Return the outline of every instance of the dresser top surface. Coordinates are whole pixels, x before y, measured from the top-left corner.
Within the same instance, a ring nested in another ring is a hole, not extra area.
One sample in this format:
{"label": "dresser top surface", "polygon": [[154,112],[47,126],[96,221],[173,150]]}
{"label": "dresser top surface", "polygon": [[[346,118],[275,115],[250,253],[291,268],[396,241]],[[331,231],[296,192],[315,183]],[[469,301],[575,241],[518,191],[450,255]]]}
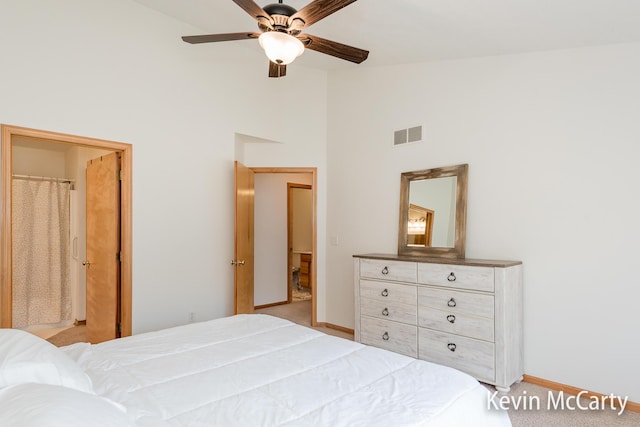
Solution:
{"label": "dresser top surface", "polygon": [[367,254],[356,254],[352,256],[355,258],[360,258],[384,260],[415,262],[424,263],[445,264],[492,267],[509,267],[522,264],[522,261],[506,260],[491,260],[475,259],[437,258],[433,258],[392,254],[382,254],[371,253]]}

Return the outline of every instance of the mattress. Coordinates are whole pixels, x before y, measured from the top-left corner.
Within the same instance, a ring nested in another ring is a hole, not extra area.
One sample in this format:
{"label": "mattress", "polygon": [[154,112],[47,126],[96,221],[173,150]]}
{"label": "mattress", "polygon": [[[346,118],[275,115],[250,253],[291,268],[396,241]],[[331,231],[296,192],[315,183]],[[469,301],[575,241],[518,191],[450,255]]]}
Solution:
{"label": "mattress", "polygon": [[235,316],[132,336],[95,345],[79,344],[62,348],[92,379],[94,393],[123,405],[138,426],[467,426],[511,426],[507,413],[489,408],[487,389],[470,376],[456,370],[332,336],[272,316],[252,314]]}

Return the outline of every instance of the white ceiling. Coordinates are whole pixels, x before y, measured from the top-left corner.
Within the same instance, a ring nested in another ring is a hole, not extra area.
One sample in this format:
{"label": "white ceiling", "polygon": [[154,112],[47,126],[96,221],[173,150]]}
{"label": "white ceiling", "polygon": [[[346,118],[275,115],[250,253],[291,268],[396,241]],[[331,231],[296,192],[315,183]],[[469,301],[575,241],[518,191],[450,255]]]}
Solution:
{"label": "white ceiling", "polygon": [[[487,56],[640,41],[640,0],[359,0],[311,26],[304,32],[370,51],[369,58],[360,66],[309,50],[295,61],[301,65],[327,70],[336,68],[374,66],[437,60]],[[201,30],[189,35],[252,31],[257,31],[256,21],[231,0],[134,0],[139,3],[194,26]],[[221,43],[234,43],[239,51],[251,55],[261,55],[256,39]],[[285,0],[284,2],[299,10],[311,0]],[[262,7],[278,0],[255,0]],[[191,48],[203,48],[202,44]]]}

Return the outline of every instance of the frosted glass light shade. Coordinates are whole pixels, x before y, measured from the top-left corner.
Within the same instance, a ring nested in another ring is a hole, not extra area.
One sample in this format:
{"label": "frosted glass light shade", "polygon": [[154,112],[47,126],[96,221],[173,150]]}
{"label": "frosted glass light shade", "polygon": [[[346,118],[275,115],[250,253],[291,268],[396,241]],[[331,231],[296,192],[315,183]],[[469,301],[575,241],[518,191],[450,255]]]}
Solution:
{"label": "frosted glass light shade", "polygon": [[304,46],[302,42],[296,38],[286,33],[277,31],[271,31],[260,34],[259,38],[259,44],[264,50],[268,58],[276,64],[285,65],[289,64],[304,52]]}

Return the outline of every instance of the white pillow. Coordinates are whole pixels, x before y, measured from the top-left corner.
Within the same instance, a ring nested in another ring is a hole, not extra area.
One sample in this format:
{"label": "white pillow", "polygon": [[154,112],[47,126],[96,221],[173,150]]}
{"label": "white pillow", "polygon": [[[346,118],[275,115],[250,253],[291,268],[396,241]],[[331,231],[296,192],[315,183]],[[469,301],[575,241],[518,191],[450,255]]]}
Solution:
{"label": "white pillow", "polygon": [[0,390],[0,426],[43,427],[132,427],[136,424],[128,417],[123,407],[105,398],[73,389],[54,385],[30,383],[11,386]]}
{"label": "white pillow", "polygon": [[59,385],[73,388],[86,392],[93,393],[92,383],[87,374],[70,358],[55,346],[47,341],[27,332],[15,329],[0,329],[0,389],[14,384],[33,383]]}

